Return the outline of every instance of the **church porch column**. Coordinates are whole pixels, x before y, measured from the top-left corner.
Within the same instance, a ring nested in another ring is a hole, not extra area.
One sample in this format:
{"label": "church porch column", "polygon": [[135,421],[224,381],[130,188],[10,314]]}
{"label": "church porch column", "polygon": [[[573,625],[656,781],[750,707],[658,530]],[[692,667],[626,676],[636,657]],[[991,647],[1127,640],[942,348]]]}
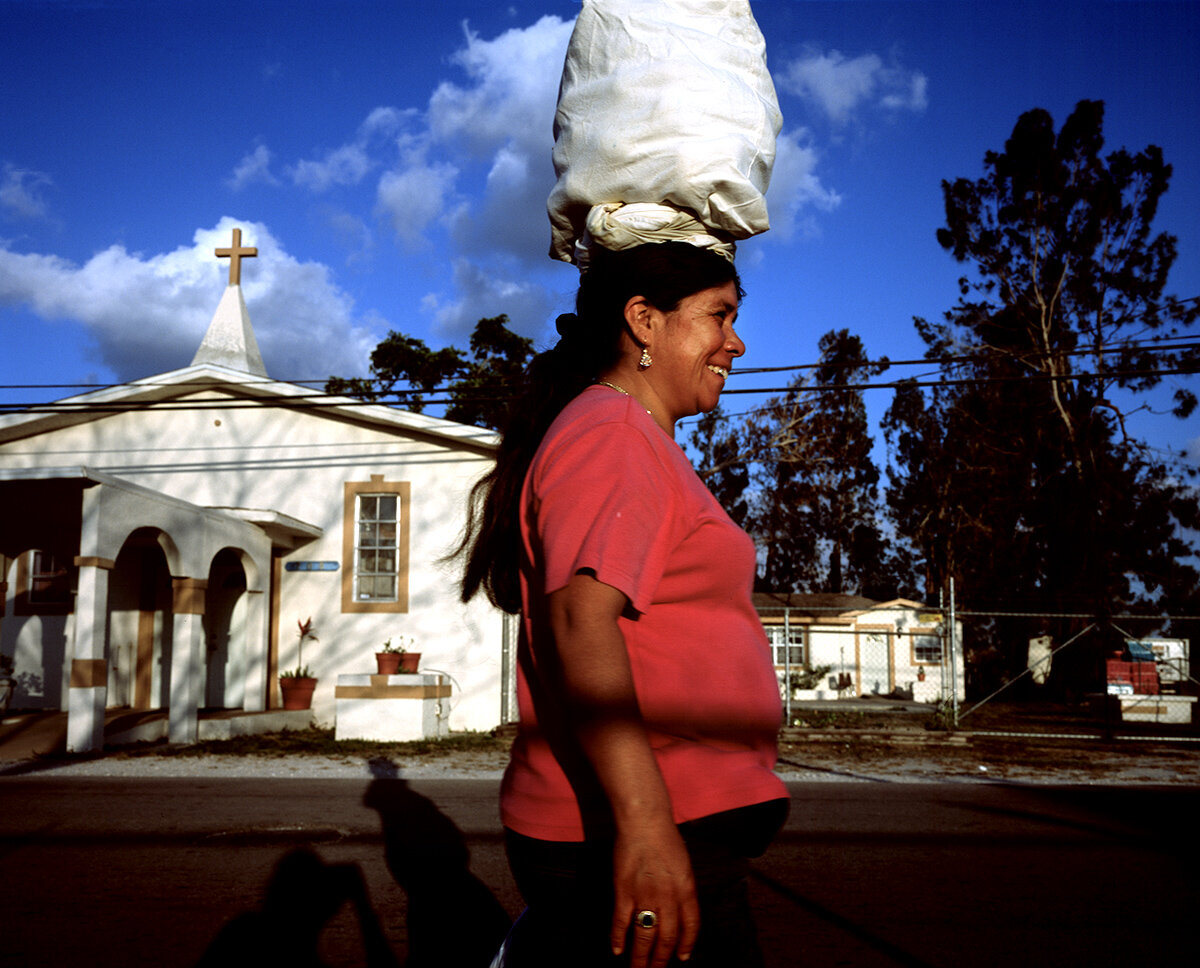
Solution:
{"label": "church porch column", "polygon": [[198,741],[198,709],[205,682],[205,646],[203,624],[207,580],[173,577],[173,634],[170,676],[168,722],[168,741],[172,743],[190,744]]}
{"label": "church porch column", "polygon": [[246,603],[244,640],[245,660],[245,682],[243,708],[249,712],[265,711],[268,707],[268,655],[265,595],[261,589],[248,589],[245,596]]}
{"label": "church porch column", "polygon": [[66,747],[68,752],[84,752],[102,749],[104,740],[104,714],[106,705],[108,671],[105,653],[108,603],[108,578],[116,563],[109,559],[82,556],[74,558],[78,571],[78,588],[75,601],[75,618],[68,695],[68,717]]}

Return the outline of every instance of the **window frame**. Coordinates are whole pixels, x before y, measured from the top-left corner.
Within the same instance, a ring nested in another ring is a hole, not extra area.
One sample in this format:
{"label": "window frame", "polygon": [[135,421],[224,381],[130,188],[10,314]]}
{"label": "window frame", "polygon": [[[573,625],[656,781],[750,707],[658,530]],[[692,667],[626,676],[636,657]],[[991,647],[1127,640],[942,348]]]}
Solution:
{"label": "window frame", "polygon": [[[946,660],[946,651],[945,644],[939,631],[936,627],[922,627],[905,631],[909,639],[911,666],[932,666],[939,667],[944,665]],[[919,639],[933,639],[937,642],[938,655],[936,659],[921,657],[918,653],[918,647],[917,643]]]}
{"label": "window frame", "polygon": [[[775,668],[780,669],[807,668],[810,643],[808,631],[805,626],[793,623],[785,627],[784,623],[771,623],[763,625]],[[792,649],[800,649],[801,661],[788,661]],[[793,637],[799,637],[799,642],[784,641]],[[789,651],[786,657],[781,650],[785,648]],[[778,632],[778,642],[773,634]]]}
{"label": "window frame", "polygon": [[[408,481],[385,481],[382,475],[371,475],[370,481],[344,482],[342,578],[342,613],[406,613],[409,605],[410,524],[411,486]],[[359,576],[358,553],[359,498],[374,496],[393,496],[397,498],[396,543],[396,597],[394,601],[381,600],[359,601],[355,594]]]}
{"label": "window frame", "polygon": [[[74,606],[74,593],[77,580],[74,556],[68,557],[43,549],[31,549],[17,556],[16,591],[14,598],[14,615],[28,616],[41,615],[66,615],[72,613]],[[42,574],[54,574],[60,576],[65,587],[65,597],[59,600],[39,600],[34,593],[34,583]],[[38,555],[44,555],[61,565],[57,572],[38,572],[35,567]]]}

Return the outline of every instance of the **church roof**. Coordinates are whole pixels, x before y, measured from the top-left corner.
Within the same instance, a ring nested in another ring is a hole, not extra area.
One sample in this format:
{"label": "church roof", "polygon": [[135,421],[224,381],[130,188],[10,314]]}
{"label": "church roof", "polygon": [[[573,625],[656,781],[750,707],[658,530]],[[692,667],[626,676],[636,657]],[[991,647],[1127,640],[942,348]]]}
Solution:
{"label": "church roof", "polygon": [[257,342],[240,285],[231,285],[226,288],[206,333],[192,361],[192,365],[213,364],[257,376],[266,377],[267,373]]}
{"label": "church roof", "polygon": [[[216,390],[226,395],[229,407],[262,406],[304,411],[320,417],[367,425],[383,432],[430,439],[446,446],[462,448],[489,455],[498,447],[498,435],[487,429],[340,396],[328,396],[309,387],[277,381],[216,364],[204,363],[30,408],[26,411],[0,416],[0,443],[35,435],[62,427],[98,420],[115,413],[158,407],[167,410],[186,404],[185,397]],[[210,407],[221,405],[211,400],[204,403]]]}
{"label": "church roof", "polygon": [[[0,443],[32,436],[66,426],[102,419],[111,414],[155,407],[170,409],[186,405],[186,397],[215,390],[225,395],[229,407],[258,405],[306,411],[323,417],[371,426],[384,432],[427,438],[446,446],[459,447],[490,455],[498,444],[498,436],[489,430],[341,396],[328,396],[312,388],[271,380],[261,357],[240,284],[241,260],[258,256],[257,248],[241,246],[241,230],[234,228],[231,247],[215,249],[215,256],[230,258],[229,281],[191,366],[0,416]],[[220,407],[222,402],[206,401],[207,406]]]}
{"label": "church roof", "polygon": [[240,285],[241,259],[258,257],[257,247],[242,247],[241,242],[241,228],[233,228],[231,247],[215,249],[214,253],[217,257],[230,259],[228,284],[191,365],[212,364],[263,377],[268,375],[261,356]]}

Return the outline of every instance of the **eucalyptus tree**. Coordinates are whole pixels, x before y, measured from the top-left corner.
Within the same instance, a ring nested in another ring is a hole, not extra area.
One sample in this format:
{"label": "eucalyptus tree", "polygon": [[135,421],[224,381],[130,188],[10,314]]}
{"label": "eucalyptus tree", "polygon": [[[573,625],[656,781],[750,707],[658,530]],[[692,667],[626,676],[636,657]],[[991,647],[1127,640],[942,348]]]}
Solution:
{"label": "eucalyptus tree", "polygon": [[749,466],[749,502],[744,524],[760,545],[759,587],[773,591],[852,592],[876,598],[894,598],[902,585],[890,539],[885,535],[879,495],[879,471],[872,454],[873,443],[863,398],[864,383],[887,368],[887,360],[869,361],[860,338],[844,329],[826,333],[819,342],[819,360],[811,372],[797,377],[782,396],[773,398],[752,413],[726,447],[727,456],[741,452]]}
{"label": "eucalyptus tree", "polygon": [[373,402],[387,399],[415,413],[423,412],[432,394],[446,398],[445,418],[455,421],[498,430],[504,428],[509,402],[533,353],[533,341],[509,330],[507,315],[480,319],[470,337],[469,354],[453,346],[433,350],[421,339],[391,330],[371,353],[369,378],[330,378],[324,387],[327,393],[352,396]]}
{"label": "eucalyptus tree", "polygon": [[[938,321],[916,320],[917,330],[941,371],[941,386],[923,394],[911,385],[898,392],[884,424],[893,455],[888,500],[898,528],[919,549],[929,589],[941,587],[954,575],[961,597],[979,607],[1106,616],[1133,606],[1167,611],[1184,607],[1198,584],[1185,531],[1200,519],[1187,465],[1153,451],[1129,432],[1128,415],[1151,405],[1150,391],[1169,389],[1167,409],[1181,419],[1193,413],[1197,399],[1183,383],[1163,389],[1163,380],[1197,370],[1197,344],[1183,340],[1197,319],[1197,301],[1166,294],[1169,271],[1176,257],[1176,239],[1152,226],[1172,171],[1157,147],[1103,154],[1103,103],[1082,100],[1056,133],[1049,113],[1039,109],[1021,115],[1002,151],[985,153],[983,178],[943,181],[946,221],[936,239],[969,273],[960,280],[958,302]],[[1017,628],[997,633],[1014,666],[1026,647]],[[1056,630],[1060,638],[1076,626],[1063,621]]]}

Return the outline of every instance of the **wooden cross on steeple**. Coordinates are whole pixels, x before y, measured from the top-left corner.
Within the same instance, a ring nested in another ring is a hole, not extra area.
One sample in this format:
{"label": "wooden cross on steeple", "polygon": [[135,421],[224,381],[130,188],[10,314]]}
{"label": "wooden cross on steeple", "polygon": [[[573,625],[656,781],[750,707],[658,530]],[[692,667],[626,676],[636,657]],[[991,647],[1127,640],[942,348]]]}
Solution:
{"label": "wooden cross on steeple", "polygon": [[232,247],[215,249],[215,255],[220,258],[227,257],[231,259],[229,277],[229,286],[240,285],[241,258],[258,257],[257,247],[241,247],[241,240],[242,233],[240,228],[233,228],[232,233]]}

